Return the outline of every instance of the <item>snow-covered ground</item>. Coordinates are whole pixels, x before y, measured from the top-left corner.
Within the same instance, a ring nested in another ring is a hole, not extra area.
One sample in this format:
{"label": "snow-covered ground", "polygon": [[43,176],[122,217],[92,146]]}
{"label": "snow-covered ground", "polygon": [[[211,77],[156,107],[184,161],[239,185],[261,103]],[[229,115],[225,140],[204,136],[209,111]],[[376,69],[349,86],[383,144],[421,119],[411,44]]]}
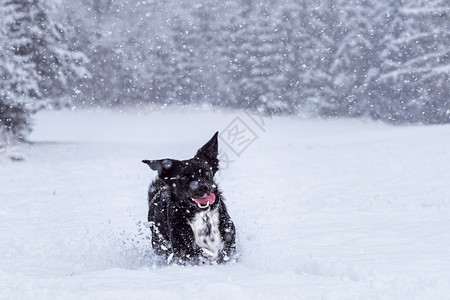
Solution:
{"label": "snow-covered ground", "polygon": [[[450,126],[422,127],[393,127],[379,123],[350,120],[304,120],[285,118],[266,119],[264,125],[242,112],[215,113],[202,111],[175,110],[162,112],[134,113],[83,111],[42,112],[36,117],[31,146],[9,150],[0,157],[0,298],[13,299],[448,299],[450,290]],[[222,158],[233,161],[217,176],[227,199],[229,211],[238,229],[239,262],[231,265],[189,266],[159,266],[150,252],[144,223],[147,212],[146,191],[154,173],[140,160],[169,157],[183,159],[191,157],[217,130],[222,131]],[[247,137],[228,135],[239,128],[247,128]],[[10,162],[8,155],[24,156],[23,162]],[[224,140],[231,143],[236,138],[232,146],[239,156],[225,146]],[[247,138],[256,140],[245,149]]]}

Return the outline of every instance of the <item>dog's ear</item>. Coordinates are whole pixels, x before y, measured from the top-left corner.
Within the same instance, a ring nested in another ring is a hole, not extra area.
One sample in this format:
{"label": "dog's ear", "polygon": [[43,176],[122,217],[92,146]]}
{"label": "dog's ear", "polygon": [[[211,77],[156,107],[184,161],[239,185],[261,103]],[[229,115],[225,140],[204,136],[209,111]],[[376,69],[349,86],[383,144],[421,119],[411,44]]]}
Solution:
{"label": "dog's ear", "polygon": [[171,168],[173,164],[172,160],[168,159],[164,159],[162,160],[143,160],[142,162],[150,166],[151,169],[157,171],[159,176],[163,176],[163,173]]}
{"label": "dog's ear", "polygon": [[214,173],[218,170],[218,166],[219,162],[217,157],[218,155],[218,132],[216,132],[212,138],[202,147],[200,148],[195,156],[195,158],[201,158],[206,159],[213,169],[213,173]]}

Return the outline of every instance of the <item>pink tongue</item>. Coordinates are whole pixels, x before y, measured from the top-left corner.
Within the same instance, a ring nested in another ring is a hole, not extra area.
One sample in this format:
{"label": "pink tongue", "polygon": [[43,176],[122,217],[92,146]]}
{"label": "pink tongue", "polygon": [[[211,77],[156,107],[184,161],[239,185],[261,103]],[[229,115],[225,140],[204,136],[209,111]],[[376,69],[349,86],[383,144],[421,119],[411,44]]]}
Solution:
{"label": "pink tongue", "polygon": [[207,196],[202,198],[194,199],[196,202],[203,206],[208,204],[213,204],[215,201],[215,195],[216,194],[212,193],[211,194]]}

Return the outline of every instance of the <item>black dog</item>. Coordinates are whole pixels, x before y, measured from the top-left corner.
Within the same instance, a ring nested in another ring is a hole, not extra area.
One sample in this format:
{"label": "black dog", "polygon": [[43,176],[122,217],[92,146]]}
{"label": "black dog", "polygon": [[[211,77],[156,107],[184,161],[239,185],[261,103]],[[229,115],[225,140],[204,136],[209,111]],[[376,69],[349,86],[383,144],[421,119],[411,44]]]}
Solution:
{"label": "black dog", "polygon": [[214,176],[218,169],[218,133],[216,133],[211,140],[202,147],[192,159],[179,161],[173,159],[151,160],[143,160],[153,170],[158,171],[158,177],[151,183],[148,194],[149,209],[148,218],[152,234],[152,246],[156,254],[164,256],[168,262],[174,261],[180,263],[190,262],[197,263],[206,260],[220,263],[229,261],[235,251],[235,227],[227,211],[223,197],[214,180]]}

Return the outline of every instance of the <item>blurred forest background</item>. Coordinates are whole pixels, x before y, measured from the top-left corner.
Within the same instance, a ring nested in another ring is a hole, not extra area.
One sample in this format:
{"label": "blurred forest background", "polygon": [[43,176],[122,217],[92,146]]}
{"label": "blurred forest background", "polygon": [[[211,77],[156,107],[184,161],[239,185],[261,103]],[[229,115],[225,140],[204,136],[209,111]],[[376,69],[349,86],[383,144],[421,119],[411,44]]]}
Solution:
{"label": "blurred forest background", "polygon": [[450,3],[446,0],[196,0],[82,0],[78,1],[56,0],[0,0],[0,136],[23,140],[31,129],[30,116],[40,109],[50,108],[94,106],[99,107],[192,105],[233,108],[250,107],[264,114],[300,115],[334,117],[367,117],[397,124],[414,123],[429,124],[450,123]]}

